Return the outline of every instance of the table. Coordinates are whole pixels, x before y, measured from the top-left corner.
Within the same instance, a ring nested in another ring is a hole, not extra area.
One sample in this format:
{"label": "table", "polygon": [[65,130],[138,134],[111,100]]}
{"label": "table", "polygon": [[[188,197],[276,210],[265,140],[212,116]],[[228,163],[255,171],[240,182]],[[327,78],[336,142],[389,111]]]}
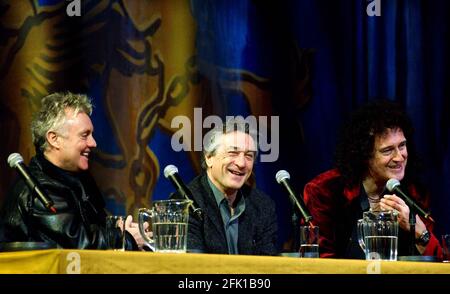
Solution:
{"label": "table", "polygon": [[450,274],[450,263],[415,262],[397,261],[393,262],[385,261],[381,262],[377,261],[333,259],[303,259],[291,257],[250,256],[236,255],[198,254],[191,253],[181,254],[175,254],[144,252],[92,250],[49,249],[51,250],[41,250],[0,253],[0,273],[19,274],[33,274],[37,273],[52,274],[144,274]]}

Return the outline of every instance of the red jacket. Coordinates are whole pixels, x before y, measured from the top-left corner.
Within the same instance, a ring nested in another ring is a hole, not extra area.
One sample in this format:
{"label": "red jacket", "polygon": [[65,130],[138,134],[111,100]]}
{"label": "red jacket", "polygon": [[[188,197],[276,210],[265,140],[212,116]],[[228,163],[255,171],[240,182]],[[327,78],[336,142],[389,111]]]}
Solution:
{"label": "red jacket", "polygon": [[[351,237],[353,227],[356,221],[351,215],[355,205],[359,205],[361,185],[350,187],[346,183],[337,169],[333,169],[325,172],[317,176],[306,185],[304,189],[304,200],[313,218],[313,224],[319,226],[320,237],[319,239],[320,257],[342,258]],[[430,221],[422,219],[431,235],[431,239],[422,255],[436,256],[442,259],[442,250],[438,240],[432,232],[433,227]],[[422,207],[428,209],[428,197],[421,197],[414,185],[410,185],[408,188],[409,195]]]}

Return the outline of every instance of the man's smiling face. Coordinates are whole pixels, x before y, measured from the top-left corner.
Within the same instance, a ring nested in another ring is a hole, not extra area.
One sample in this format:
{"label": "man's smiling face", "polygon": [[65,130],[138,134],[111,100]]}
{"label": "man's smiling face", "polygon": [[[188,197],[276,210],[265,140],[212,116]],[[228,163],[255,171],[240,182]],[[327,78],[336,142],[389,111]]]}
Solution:
{"label": "man's smiling face", "polygon": [[220,138],[221,142],[214,155],[210,155],[205,158],[207,166],[207,172],[210,179],[215,186],[223,193],[229,195],[236,193],[251,175],[256,153],[256,146],[252,137],[245,133],[237,131],[225,134]]}

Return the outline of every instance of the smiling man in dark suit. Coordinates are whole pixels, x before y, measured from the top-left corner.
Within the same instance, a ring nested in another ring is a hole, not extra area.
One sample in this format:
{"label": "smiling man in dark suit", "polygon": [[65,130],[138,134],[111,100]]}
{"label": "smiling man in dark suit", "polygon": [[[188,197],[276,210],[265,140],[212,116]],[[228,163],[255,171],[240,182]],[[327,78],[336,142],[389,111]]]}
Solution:
{"label": "smiling man in dark suit", "polygon": [[257,153],[257,145],[253,131],[247,123],[236,120],[230,120],[222,127],[214,129],[207,134],[208,138],[204,143],[204,148],[202,162],[203,172],[188,185],[193,195],[194,201],[204,211],[202,220],[193,215],[190,216],[188,239],[188,249],[195,251],[200,251],[206,253],[264,255],[276,255],[277,223],[274,203],[267,195],[246,183],[252,172]]}

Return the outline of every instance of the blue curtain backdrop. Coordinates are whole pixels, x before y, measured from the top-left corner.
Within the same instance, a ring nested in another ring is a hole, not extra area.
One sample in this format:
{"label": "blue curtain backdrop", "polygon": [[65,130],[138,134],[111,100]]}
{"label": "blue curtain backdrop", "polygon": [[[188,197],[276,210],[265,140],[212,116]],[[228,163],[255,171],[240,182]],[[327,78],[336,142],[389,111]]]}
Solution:
{"label": "blue curtain backdrop", "polygon": [[[66,8],[70,1],[55,0],[21,1],[10,0],[0,3],[0,92],[1,130],[5,139],[1,151],[1,160],[4,164],[9,153],[20,151],[27,161],[33,154],[28,127],[30,116],[39,106],[40,98],[51,92],[68,90],[89,93],[95,104],[93,119],[98,147],[92,166],[92,171],[107,199],[108,209],[116,213],[132,213],[142,206],[149,206],[153,200],[166,198],[174,189],[161,173],[166,164],[176,164],[186,183],[200,172],[198,152],[175,152],[171,147],[171,138],[176,129],[170,127],[171,119],[182,114],[194,121],[193,108],[201,108],[204,119],[207,115],[280,116],[279,129],[270,130],[279,135],[279,159],[270,163],[258,162],[255,167],[255,184],[276,201],[280,228],[279,248],[292,237],[291,206],[285,192],[275,181],[275,173],[282,168],[290,172],[292,184],[298,192],[302,192],[304,184],[318,174],[332,167],[337,134],[341,124],[355,108],[371,99],[386,98],[401,102],[413,119],[416,132],[415,140],[424,164],[423,180],[432,191],[432,213],[436,221],[436,233],[450,232],[450,74],[450,0],[355,0],[331,1],[318,0],[274,1],[233,0],[149,1],[120,0],[82,1],[81,16],[67,17]],[[4,166],[0,170],[0,200],[11,181],[13,171]],[[375,3],[381,7],[379,16],[367,16],[367,6]]]}

